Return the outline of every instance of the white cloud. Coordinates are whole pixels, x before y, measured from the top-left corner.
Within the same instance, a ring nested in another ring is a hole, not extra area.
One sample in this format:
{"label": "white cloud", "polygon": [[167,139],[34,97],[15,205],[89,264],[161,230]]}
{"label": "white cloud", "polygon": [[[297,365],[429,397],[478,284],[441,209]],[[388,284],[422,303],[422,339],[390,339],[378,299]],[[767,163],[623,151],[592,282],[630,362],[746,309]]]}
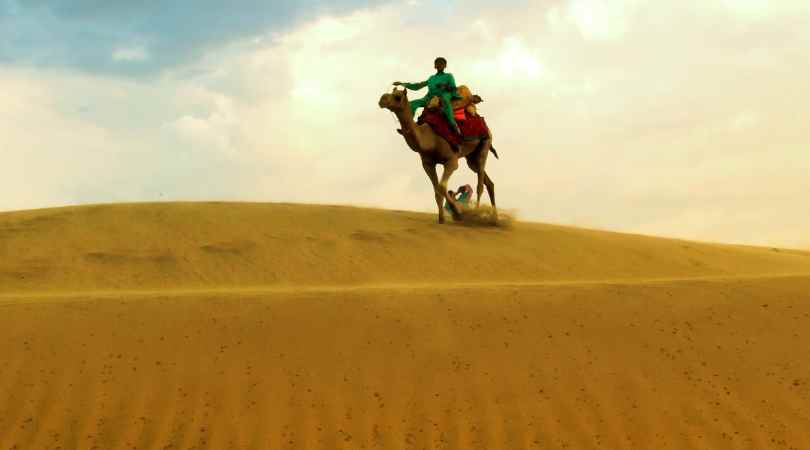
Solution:
{"label": "white cloud", "polygon": [[779,18],[791,17],[795,18],[802,15],[807,18],[810,13],[810,3],[803,0],[783,0],[776,2],[765,0],[720,0],[720,4],[729,11],[738,17],[746,20],[755,21],[769,20]]}
{"label": "white cloud", "polygon": [[741,132],[757,125],[761,120],[759,115],[755,111],[746,110],[734,115],[729,122],[729,129],[736,132]]}
{"label": "white cloud", "polygon": [[116,49],[111,56],[114,61],[125,62],[141,62],[150,59],[150,53],[144,46],[135,46],[131,47],[127,47]]}
{"label": "white cloud", "polygon": [[190,146],[201,146],[210,148],[220,151],[234,151],[234,135],[239,132],[238,122],[239,118],[232,99],[224,95],[209,90],[199,86],[183,86],[178,89],[175,99],[178,109],[190,111],[198,111],[186,113],[164,125],[164,129],[174,133]]}
{"label": "white cloud", "polygon": [[65,185],[84,186],[90,185],[114,165],[113,148],[116,144],[110,133],[95,124],[84,122],[53,109],[60,91],[58,87],[37,78],[36,74],[28,72],[16,73],[0,72],[0,89],[2,93],[3,107],[0,111],[0,152],[3,162],[0,166],[0,209],[20,209],[72,203],[78,200]]}
{"label": "white cloud", "polygon": [[629,31],[630,21],[635,10],[642,0],[568,0],[566,3],[550,7],[543,18],[550,31],[558,33],[567,33],[572,25],[584,39],[591,41],[612,41],[620,39]]}
{"label": "white cloud", "polygon": [[569,5],[568,12],[569,16],[576,24],[584,37],[592,39],[608,39],[622,34],[624,25],[620,16],[610,9],[607,2],[603,0],[572,0]]}
{"label": "white cloud", "polygon": [[498,60],[500,68],[503,74],[508,77],[513,77],[517,75],[523,75],[531,79],[536,79],[541,75],[542,67],[537,57],[526,49],[519,38],[509,37],[504,40],[504,49],[498,54]]}

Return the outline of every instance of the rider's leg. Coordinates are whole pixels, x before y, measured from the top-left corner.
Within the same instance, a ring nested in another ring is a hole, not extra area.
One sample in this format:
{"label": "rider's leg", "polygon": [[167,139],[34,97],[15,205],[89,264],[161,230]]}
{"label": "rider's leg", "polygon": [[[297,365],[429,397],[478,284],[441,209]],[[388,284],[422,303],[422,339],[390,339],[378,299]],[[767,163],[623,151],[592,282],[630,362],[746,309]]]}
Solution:
{"label": "rider's leg", "polygon": [[451,102],[453,96],[449,93],[444,93],[441,95],[442,101],[442,107],[445,114],[452,128],[457,132],[459,132],[459,129],[455,119]]}
{"label": "rider's leg", "polygon": [[426,97],[424,98],[417,99],[409,102],[409,105],[411,109],[411,113],[414,114],[417,108],[421,107],[425,107],[427,103],[427,99]]}

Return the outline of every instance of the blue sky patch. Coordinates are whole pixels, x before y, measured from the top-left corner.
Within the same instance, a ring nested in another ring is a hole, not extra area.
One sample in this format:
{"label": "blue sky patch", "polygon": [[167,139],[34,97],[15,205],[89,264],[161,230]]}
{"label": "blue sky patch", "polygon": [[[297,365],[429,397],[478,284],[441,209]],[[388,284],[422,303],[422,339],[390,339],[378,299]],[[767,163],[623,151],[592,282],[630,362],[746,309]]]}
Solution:
{"label": "blue sky patch", "polygon": [[145,76],[194,59],[207,49],[253,35],[287,30],[299,23],[326,14],[338,14],[378,4],[383,1],[352,1],[289,0],[224,2],[212,0],[148,0],[136,2],[129,0],[0,0],[0,63],[42,67],[65,67],[88,72],[130,76]]}

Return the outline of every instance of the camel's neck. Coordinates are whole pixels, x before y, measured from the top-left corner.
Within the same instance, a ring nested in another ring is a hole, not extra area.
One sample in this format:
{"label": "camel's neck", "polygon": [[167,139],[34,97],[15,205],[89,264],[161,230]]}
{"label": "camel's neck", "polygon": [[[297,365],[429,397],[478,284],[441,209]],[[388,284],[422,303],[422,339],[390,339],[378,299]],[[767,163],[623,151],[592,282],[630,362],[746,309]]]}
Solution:
{"label": "camel's neck", "polygon": [[406,142],[411,149],[416,152],[421,152],[423,148],[418,127],[417,126],[413,119],[413,114],[408,106],[401,111],[395,112],[396,115],[400,123],[403,136],[405,138]]}
{"label": "camel's neck", "polygon": [[413,114],[411,111],[410,107],[407,107],[395,113],[401,125],[402,130],[407,134],[410,133],[414,133],[416,129],[416,125],[413,119]]}

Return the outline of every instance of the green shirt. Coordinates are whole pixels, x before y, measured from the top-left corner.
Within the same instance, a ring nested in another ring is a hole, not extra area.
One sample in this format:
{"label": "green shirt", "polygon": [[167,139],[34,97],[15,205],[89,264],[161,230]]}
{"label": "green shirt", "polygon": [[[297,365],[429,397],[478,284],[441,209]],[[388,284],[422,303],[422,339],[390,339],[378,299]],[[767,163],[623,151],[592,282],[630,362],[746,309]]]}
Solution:
{"label": "green shirt", "polygon": [[437,95],[441,96],[443,94],[448,92],[452,94],[452,98],[457,99],[462,97],[457,94],[455,81],[453,75],[449,73],[442,72],[433,75],[425,81],[417,83],[404,83],[405,88],[412,90],[419,90],[427,86],[428,88],[428,92],[427,97],[431,97]]}

